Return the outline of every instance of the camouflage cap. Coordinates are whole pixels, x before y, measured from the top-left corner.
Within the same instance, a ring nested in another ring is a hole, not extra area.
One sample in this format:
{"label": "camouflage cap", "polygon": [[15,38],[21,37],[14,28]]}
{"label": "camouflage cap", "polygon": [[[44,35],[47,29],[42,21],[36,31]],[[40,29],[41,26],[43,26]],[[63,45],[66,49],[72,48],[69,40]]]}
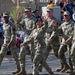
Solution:
{"label": "camouflage cap", "polygon": [[25,12],[30,11],[31,11],[31,8],[29,7],[24,9]]}
{"label": "camouflage cap", "polygon": [[4,12],[3,15],[3,17],[8,16],[10,15],[6,12]]}
{"label": "camouflage cap", "polygon": [[34,13],[35,13],[39,10],[36,9],[31,12]]}
{"label": "camouflage cap", "polygon": [[51,8],[47,8],[46,12],[47,11],[48,12],[49,11],[53,11],[53,9]]}
{"label": "camouflage cap", "polygon": [[63,15],[70,15],[70,12],[69,11],[65,11]]}
{"label": "camouflage cap", "polygon": [[39,21],[43,22],[42,18],[41,17],[36,19],[35,23]]}
{"label": "camouflage cap", "polygon": [[25,12],[30,11],[29,9],[26,9],[24,10]]}

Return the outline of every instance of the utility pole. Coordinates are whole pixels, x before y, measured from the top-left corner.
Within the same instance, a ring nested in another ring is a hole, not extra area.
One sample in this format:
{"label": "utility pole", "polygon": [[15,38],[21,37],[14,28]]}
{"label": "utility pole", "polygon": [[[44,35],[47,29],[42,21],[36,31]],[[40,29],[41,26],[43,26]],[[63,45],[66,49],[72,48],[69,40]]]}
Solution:
{"label": "utility pole", "polygon": [[16,8],[19,9],[20,7],[20,0],[17,0],[17,4]]}

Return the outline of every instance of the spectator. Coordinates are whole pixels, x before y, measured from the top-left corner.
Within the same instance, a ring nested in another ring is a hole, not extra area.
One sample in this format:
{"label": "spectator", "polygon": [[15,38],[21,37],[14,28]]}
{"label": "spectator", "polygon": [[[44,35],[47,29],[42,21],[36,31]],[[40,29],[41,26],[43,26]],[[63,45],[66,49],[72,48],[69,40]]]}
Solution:
{"label": "spectator", "polygon": [[66,6],[65,6],[67,11],[69,11],[71,16],[72,19],[73,9],[73,5],[71,1],[72,0],[66,0]]}
{"label": "spectator", "polygon": [[65,1],[66,0],[58,0],[56,3],[57,5],[61,7],[61,12],[65,11],[65,9],[64,5],[66,4]]}
{"label": "spectator", "polygon": [[22,43],[26,35],[25,32],[25,30],[23,30],[20,35],[20,39]]}
{"label": "spectator", "polygon": [[2,14],[0,14],[0,49],[3,41],[3,21],[4,21],[2,17]]}
{"label": "spectator", "polygon": [[19,32],[16,32],[16,46],[18,49],[19,51],[20,47],[20,42],[21,44],[20,36]]}
{"label": "spectator", "polygon": [[39,14],[39,10],[35,10],[31,12],[33,13],[33,15],[36,19],[38,18],[42,18],[41,17]]}
{"label": "spectator", "polygon": [[22,19],[22,13],[19,11],[17,15],[17,22],[16,20],[17,24],[17,29],[21,29],[21,26],[19,24]]}
{"label": "spectator", "polygon": [[47,8],[56,6],[56,4],[52,1],[54,0],[49,0],[51,1],[47,4]]}
{"label": "spectator", "polygon": [[66,9],[65,8],[66,3],[65,0],[59,0],[56,2],[57,6],[60,6],[61,8],[61,22],[63,19],[63,13]]}

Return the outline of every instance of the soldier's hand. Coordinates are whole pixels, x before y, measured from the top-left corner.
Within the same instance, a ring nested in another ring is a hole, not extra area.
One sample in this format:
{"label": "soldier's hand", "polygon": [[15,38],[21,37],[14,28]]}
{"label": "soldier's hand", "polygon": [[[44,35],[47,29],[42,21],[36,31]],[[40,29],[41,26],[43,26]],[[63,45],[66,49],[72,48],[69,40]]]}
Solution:
{"label": "soldier's hand", "polygon": [[10,48],[12,43],[13,42],[9,42],[7,45],[7,48]]}
{"label": "soldier's hand", "polygon": [[51,43],[52,42],[52,38],[51,40],[50,38],[48,42]]}
{"label": "soldier's hand", "polygon": [[20,47],[24,46],[25,43],[24,42],[20,44]]}
{"label": "soldier's hand", "polygon": [[66,40],[66,44],[69,45],[70,44],[70,40]]}
{"label": "soldier's hand", "polygon": [[54,28],[57,24],[57,23],[54,19],[53,22],[52,26],[54,26]]}

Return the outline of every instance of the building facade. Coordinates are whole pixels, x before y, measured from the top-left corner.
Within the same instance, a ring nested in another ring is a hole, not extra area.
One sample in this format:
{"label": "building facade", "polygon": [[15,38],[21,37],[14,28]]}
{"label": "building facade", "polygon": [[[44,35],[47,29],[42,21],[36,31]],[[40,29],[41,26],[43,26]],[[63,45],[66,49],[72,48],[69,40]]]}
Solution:
{"label": "building facade", "polygon": [[[17,4],[20,8],[31,7],[33,11],[33,9],[38,9],[42,7],[42,6],[46,6],[47,4],[50,0],[5,0],[0,0],[0,13],[4,13],[2,12],[13,10],[11,9],[17,7]],[[20,3],[18,5],[17,1]]]}

